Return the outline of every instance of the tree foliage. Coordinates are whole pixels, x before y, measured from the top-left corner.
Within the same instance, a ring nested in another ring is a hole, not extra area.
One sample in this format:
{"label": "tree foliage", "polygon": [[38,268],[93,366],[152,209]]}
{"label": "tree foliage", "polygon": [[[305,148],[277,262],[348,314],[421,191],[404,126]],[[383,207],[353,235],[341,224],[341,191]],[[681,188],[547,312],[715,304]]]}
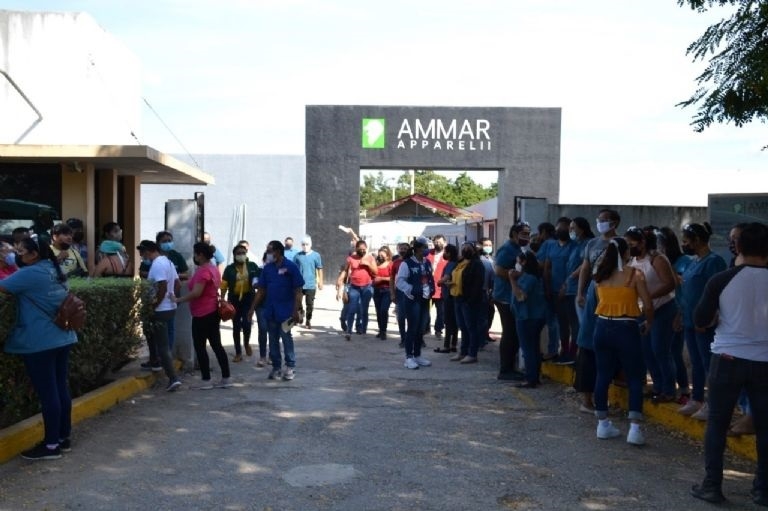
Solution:
{"label": "tree foliage", "polygon": [[731,122],[740,127],[756,118],[764,122],[768,114],[768,0],[677,0],[680,6],[687,5],[699,12],[704,12],[715,6],[735,6],[736,12],[729,18],[725,18],[707,28],[703,35],[688,47],[686,54],[692,56],[694,61],[704,60],[711,54],[707,67],[696,79],[698,88],[689,99],[678,104],[683,107],[696,106],[698,109],[691,123],[699,133],[714,123]]}
{"label": "tree foliage", "polygon": [[[466,172],[462,172],[455,180],[450,179],[431,170],[416,170],[414,178],[414,192],[455,206],[466,207],[497,196],[497,182],[487,187],[474,182]],[[360,191],[360,209],[369,209],[392,200],[392,189],[394,186],[395,200],[410,194],[411,176],[409,172],[403,172],[395,181],[393,178],[385,179],[382,172],[375,175],[365,175]]]}

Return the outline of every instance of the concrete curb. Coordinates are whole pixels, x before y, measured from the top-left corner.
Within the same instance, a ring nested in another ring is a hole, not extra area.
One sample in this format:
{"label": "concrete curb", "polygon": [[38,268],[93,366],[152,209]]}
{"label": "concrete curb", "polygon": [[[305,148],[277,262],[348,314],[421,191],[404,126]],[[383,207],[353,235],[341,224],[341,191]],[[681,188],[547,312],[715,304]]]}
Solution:
{"label": "concrete curb", "polygon": [[[72,413],[72,421],[73,425],[103,412],[115,405],[154,385],[156,381],[156,375],[152,373],[127,376],[77,398],[73,400]],[[42,416],[38,414],[0,431],[0,464],[5,462],[38,443],[44,434]]]}
{"label": "concrete curb", "polygon": [[[673,403],[654,404],[646,400],[643,405],[643,412],[646,419],[662,425],[672,430],[678,431],[695,440],[703,441],[707,422],[690,418],[677,413],[677,409],[680,405]],[[727,447],[732,453],[757,462],[755,436],[752,435],[738,437],[728,437],[727,442]],[[571,386],[574,380],[574,370],[572,366],[543,363],[542,368],[542,374],[554,381]],[[628,392],[626,388],[611,385],[609,389],[609,401],[616,404],[623,410],[628,410]]]}

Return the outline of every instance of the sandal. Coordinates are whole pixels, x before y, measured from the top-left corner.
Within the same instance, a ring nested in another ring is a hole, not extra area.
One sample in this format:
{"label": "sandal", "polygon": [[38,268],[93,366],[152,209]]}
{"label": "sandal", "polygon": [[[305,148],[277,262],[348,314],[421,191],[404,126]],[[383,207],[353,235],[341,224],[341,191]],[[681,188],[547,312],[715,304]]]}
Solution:
{"label": "sandal", "polygon": [[450,348],[440,347],[436,347],[435,349],[434,347],[434,352],[439,353],[450,353],[451,351],[451,349]]}

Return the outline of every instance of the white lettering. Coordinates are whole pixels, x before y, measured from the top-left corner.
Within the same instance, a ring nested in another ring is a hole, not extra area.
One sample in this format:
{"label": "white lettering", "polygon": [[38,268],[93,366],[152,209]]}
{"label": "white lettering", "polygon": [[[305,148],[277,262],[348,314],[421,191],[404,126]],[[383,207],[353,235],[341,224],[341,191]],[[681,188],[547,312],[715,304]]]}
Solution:
{"label": "white lettering", "polygon": [[459,134],[458,138],[461,139],[467,136],[470,138],[474,138],[474,134],[470,123],[468,120],[464,120],[462,124],[461,130]]}
{"label": "white lettering", "polygon": [[441,150],[442,149],[441,144],[442,143],[438,140],[436,140],[434,144],[434,145],[433,149],[437,150]]}
{"label": "white lettering", "polygon": [[425,140],[427,139],[421,141],[421,147],[424,148],[425,148],[429,146],[429,140]]}
{"label": "white lettering", "polygon": [[416,147],[418,143],[418,141],[414,139],[413,138],[410,142],[410,148],[412,149]]}
{"label": "white lettering", "polygon": [[449,150],[453,150],[453,146],[454,142],[451,140],[447,141],[446,142],[446,149]]}
{"label": "white lettering", "polygon": [[416,127],[416,138],[429,139],[435,138],[435,119],[430,120],[426,127],[426,130],[419,119],[416,119],[415,123]]}
{"label": "white lettering", "polygon": [[458,143],[458,150],[464,151],[465,149],[465,141],[463,140],[459,140]]}
{"label": "white lettering", "polygon": [[[475,151],[476,149],[474,143],[474,141],[469,141],[469,150],[471,151]],[[479,143],[482,144],[482,142]]]}
{"label": "white lettering", "polygon": [[451,139],[456,139],[456,121],[457,120],[453,119],[448,126],[448,129],[446,130],[442,120],[437,119],[437,131],[436,138]]}
{"label": "white lettering", "polygon": [[408,119],[403,119],[400,129],[397,136],[399,140],[405,134],[406,134],[411,138],[413,138],[413,135]]}
{"label": "white lettering", "polygon": [[397,146],[398,149],[404,149],[405,147],[405,145],[403,141],[401,140],[399,140]]}
{"label": "white lettering", "polygon": [[478,119],[476,122],[477,127],[476,128],[477,135],[476,136],[479,140],[481,132],[485,139],[490,141],[490,136],[489,138],[488,132],[490,125],[489,121],[484,119]]}

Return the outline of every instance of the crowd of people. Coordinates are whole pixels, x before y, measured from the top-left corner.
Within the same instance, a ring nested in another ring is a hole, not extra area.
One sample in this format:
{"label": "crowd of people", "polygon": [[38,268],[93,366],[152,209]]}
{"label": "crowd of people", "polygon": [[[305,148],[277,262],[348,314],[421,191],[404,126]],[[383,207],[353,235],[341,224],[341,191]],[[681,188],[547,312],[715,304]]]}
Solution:
{"label": "crowd of people", "polygon": [[[383,341],[394,338],[403,350],[405,368],[413,370],[433,365],[423,352],[428,334],[438,341],[433,351],[463,365],[476,364],[486,343],[498,341],[488,333],[496,313],[501,325],[498,380],[511,380],[520,388],[533,389],[541,385],[541,364],[574,365],[574,387],[582,396],[580,410],[597,416],[596,438],[609,440],[622,434],[608,417],[608,387],[615,382],[628,387],[630,427],[625,440],[637,446],[646,443],[642,425],[644,402],[677,403],[680,414],[708,422],[705,445],[707,474],[703,483],[692,488],[693,496],[712,502],[722,501],[722,459],[726,435],[757,434],[759,460],[753,495],[755,502],[768,504],[768,420],[763,383],[768,365],[768,295],[768,229],[760,223],[738,224],[728,233],[732,258],[729,263],[710,249],[711,227],[706,223],[687,223],[678,234],[670,227],[644,226],[620,230],[620,214],[603,208],[592,225],[585,217],[559,218],[555,224],[541,223],[535,233],[525,221],[511,226],[507,240],[494,251],[492,239],[451,244],[441,235],[398,244],[394,253],[388,245],[373,251],[349,229],[355,243],[336,279],[336,297],[341,303],[340,328],[345,341],[368,334],[370,301],[374,304],[377,338]],[[189,303],[193,344],[200,371],[199,390],[231,387],[230,366],[255,355],[250,343],[254,316],[256,320],[258,353],[253,362],[259,367],[270,366],[269,379],[295,379],[296,355],[291,330],[296,324],[311,330],[316,292],[323,289],[323,262],[307,235],[298,250],[291,239],[269,241],[261,258],[255,257],[244,239],[232,248],[233,262],[227,265],[208,234],[193,247],[194,272],[174,246],[172,233],[163,231],[136,246],[141,258],[139,274],[155,287],[153,315],[144,327],[150,356],[143,368],[166,373],[169,392],[182,386],[171,361],[176,307]],[[131,259],[122,244],[119,224],[104,225],[95,268],[86,267],[87,253],[76,220],[54,226],[50,244],[20,231],[0,245],[0,289],[39,306],[20,308],[22,317],[5,349],[22,355],[43,406],[46,439],[23,456],[33,459],[52,459],[68,448],[71,404],[66,387],[67,352],[77,337],[47,324],[49,345],[32,347],[28,325],[45,322],[44,313],[54,311],[56,299],[66,291],[66,278],[83,275],[120,277],[134,274]],[[234,353],[230,359],[221,340],[219,305],[225,299],[235,308],[232,326]],[[222,377],[213,384],[207,346],[211,346]],[[388,325],[393,305],[397,328],[393,337]],[[741,408],[742,417],[732,424],[733,410]]]}

